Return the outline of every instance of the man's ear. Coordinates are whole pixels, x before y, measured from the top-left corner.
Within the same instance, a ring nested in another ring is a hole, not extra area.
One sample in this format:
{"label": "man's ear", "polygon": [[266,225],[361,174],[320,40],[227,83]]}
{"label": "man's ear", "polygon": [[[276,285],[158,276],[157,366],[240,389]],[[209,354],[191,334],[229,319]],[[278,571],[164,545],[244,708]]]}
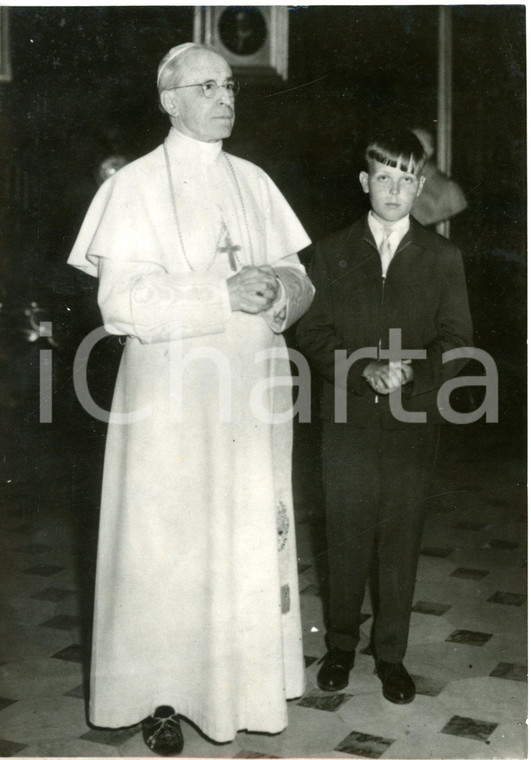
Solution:
{"label": "man's ear", "polygon": [[175,93],[170,90],[163,90],[160,97],[161,104],[165,110],[169,115],[174,117],[178,115],[178,110],[175,97]]}
{"label": "man's ear", "polygon": [[419,180],[419,185],[417,190],[416,197],[417,197],[421,194],[425,181],[426,177],[425,176],[421,176]]}
{"label": "man's ear", "polygon": [[359,177],[362,188],[364,193],[369,193],[368,173],[365,171],[361,171]]}

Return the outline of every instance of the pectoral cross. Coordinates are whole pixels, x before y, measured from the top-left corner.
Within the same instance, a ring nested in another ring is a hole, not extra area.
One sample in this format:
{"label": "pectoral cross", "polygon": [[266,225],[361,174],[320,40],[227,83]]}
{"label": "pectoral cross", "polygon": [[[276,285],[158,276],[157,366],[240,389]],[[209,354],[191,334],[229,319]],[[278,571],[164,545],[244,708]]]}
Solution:
{"label": "pectoral cross", "polygon": [[241,249],[241,246],[233,244],[229,231],[224,222],[222,222],[223,227],[220,239],[224,237],[225,246],[221,246],[217,249],[219,253],[227,253],[230,266],[232,271],[237,271],[238,267],[235,252]]}

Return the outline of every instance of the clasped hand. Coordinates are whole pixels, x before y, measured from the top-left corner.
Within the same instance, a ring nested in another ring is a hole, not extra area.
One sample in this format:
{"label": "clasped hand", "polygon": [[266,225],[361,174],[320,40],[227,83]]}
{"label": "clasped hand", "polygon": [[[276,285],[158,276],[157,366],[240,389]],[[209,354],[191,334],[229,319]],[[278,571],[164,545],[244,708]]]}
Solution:
{"label": "clasped hand", "polygon": [[279,285],[273,269],[267,265],[261,266],[245,266],[236,274],[229,278],[227,282],[232,310],[256,314],[269,309],[278,297],[279,291]]}
{"label": "clasped hand", "polygon": [[370,363],[364,370],[363,375],[375,392],[386,395],[396,390],[403,385],[410,381],[413,377],[413,370],[409,361],[385,362],[379,362],[375,361]]}

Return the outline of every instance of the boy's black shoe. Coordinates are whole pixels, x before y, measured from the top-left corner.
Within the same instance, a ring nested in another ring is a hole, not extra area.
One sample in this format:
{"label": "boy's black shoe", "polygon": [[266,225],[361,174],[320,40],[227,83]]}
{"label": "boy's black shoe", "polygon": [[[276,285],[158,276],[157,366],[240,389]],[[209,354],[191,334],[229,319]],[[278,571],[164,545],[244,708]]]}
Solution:
{"label": "boy's black shoe", "polygon": [[147,747],[157,754],[163,756],[173,756],[178,755],[183,751],[184,741],[178,716],[172,707],[166,706],[160,706],[155,711],[153,715],[145,719],[142,723],[143,738]]}
{"label": "boy's black shoe", "polygon": [[406,704],[411,702],[415,699],[416,691],[415,684],[402,663],[392,663],[377,659],[375,671],[382,682],[382,691],[383,695],[387,700],[396,704]]}
{"label": "boy's black shoe", "polygon": [[354,651],[346,651],[332,646],[323,659],[323,663],[317,675],[317,682],[320,689],[326,691],[337,691],[347,687],[349,680],[349,674],[353,667],[354,663]]}

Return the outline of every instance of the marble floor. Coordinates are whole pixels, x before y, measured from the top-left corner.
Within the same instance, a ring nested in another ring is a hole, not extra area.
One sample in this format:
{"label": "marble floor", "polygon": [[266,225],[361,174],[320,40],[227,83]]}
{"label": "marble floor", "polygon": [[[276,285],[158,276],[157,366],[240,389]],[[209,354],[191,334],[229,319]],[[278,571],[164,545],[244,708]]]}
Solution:
{"label": "marble floor", "polygon": [[[215,745],[184,721],[186,757],[526,758],[527,677],[526,500],[524,466],[510,434],[485,426],[452,431],[441,451],[441,465],[430,506],[421,555],[406,663],[416,682],[418,695],[412,705],[396,706],[383,699],[367,648],[372,612],[367,596],[361,643],[348,688],[334,695],[319,691],[315,678],[324,650],[323,600],[327,592],[322,565],[326,554],[319,510],[298,501],[296,514],[307,687],[303,697],[289,704],[289,727],[280,735],[240,733],[232,744]],[[58,423],[38,426],[34,414],[22,411],[12,399],[4,399],[0,425],[2,445],[0,453],[0,579],[0,756],[66,757],[149,756],[138,726],[110,732],[89,726],[86,719],[87,657],[97,513],[95,507],[102,439],[101,431],[95,427],[80,435],[77,421],[64,413]]]}

